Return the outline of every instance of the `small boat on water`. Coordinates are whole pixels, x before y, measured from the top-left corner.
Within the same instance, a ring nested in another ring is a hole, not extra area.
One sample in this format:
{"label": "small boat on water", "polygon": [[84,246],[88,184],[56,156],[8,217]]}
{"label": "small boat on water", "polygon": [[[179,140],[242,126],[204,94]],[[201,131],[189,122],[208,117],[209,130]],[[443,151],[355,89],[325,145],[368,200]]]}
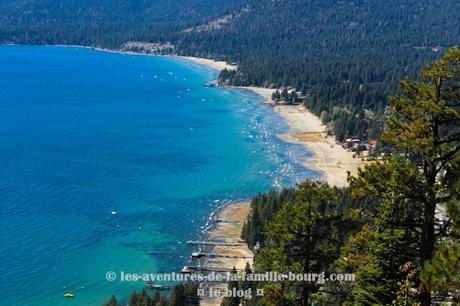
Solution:
{"label": "small boat on water", "polygon": [[155,284],[155,282],[151,281],[147,281],[145,284],[146,287],[153,289],[160,290],[164,290],[169,289],[169,287],[164,285],[159,284]]}
{"label": "small boat on water", "polygon": [[215,82],[208,82],[203,85],[206,87],[217,87],[218,84]]}
{"label": "small boat on water", "polygon": [[63,295],[65,296],[63,297],[72,298],[74,297],[74,294],[70,293],[67,293]]}

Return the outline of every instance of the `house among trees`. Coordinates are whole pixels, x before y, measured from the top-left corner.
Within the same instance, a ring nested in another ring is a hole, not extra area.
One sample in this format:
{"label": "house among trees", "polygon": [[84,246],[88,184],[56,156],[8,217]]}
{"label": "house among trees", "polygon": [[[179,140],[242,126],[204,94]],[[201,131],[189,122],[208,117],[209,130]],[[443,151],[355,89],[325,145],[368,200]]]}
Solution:
{"label": "house among trees", "polygon": [[357,138],[354,139],[350,138],[343,141],[342,146],[345,149],[356,148],[361,144],[361,140]]}
{"label": "house among trees", "polygon": [[295,91],[295,89],[289,89],[288,87],[284,87],[281,92],[277,89],[276,90],[272,95],[272,99],[275,103],[292,104],[303,104],[305,101],[308,95],[304,95],[299,91]]}

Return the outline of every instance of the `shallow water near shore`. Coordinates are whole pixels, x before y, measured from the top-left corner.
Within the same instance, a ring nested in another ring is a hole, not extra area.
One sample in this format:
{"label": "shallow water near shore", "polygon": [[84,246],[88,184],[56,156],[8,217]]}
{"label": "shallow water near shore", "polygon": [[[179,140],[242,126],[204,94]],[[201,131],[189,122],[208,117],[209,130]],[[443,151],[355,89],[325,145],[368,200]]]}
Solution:
{"label": "shallow water near shore", "polygon": [[[260,103],[260,97],[250,92],[242,90],[203,87],[203,83],[216,78],[217,72],[206,67],[170,58],[105,53],[87,49],[54,47],[0,46],[0,201],[2,210],[0,217],[0,305],[99,305],[113,294],[125,301],[131,291],[143,287],[143,282],[106,281],[106,272],[153,273],[179,272],[193,250],[185,242],[201,236],[212,210],[225,203],[249,198],[259,193],[307,178],[317,177],[317,173],[304,168],[296,160],[303,160],[304,147],[282,143],[275,135],[287,131],[287,126],[271,108]],[[76,296],[72,299],[62,297],[69,292]]]}

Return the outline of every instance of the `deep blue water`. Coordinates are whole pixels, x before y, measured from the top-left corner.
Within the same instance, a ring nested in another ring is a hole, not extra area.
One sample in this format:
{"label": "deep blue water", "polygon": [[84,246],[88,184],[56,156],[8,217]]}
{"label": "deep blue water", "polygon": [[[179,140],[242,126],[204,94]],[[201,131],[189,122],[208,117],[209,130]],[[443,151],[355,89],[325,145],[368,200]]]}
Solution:
{"label": "deep blue water", "polygon": [[[143,288],[143,283],[109,282],[104,278],[107,271],[146,272],[177,272],[186,263],[192,250],[185,242],[200,237],[212,208],[230,201],[245,199],[272,188],[294,184],[296,179],[316,176],[314,172],[302,168],[295,160],[302,150],[298,147],[280,142],[275,135],[286,130],[288,126],[268,107],[260,104],[260,97],[247,91],[203,87],[203,83],[216,77],[216,72],[205,67],[169,58],[114,54],[74,48],[14,46],[1,46],[0,54],[0,305],[99,305],[113,294],[124,300],[133,289]],[[68,291],[76,296],[70,300],[63,297]]]}

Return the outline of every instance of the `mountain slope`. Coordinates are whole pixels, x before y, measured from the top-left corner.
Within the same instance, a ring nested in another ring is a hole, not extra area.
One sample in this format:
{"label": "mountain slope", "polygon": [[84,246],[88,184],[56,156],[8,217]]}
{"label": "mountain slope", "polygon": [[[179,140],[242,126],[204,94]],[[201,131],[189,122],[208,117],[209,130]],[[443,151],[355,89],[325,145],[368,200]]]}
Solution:
{"label": "mountain slope", "polygon": [[240,63],[241,73],[233,78],[233,84],[248,84],[281,86],[290,85],[311,94],[306,104],[316,113],[326,112],[325,121],[334,123],[334,131],[340,140],[350,136],[377,137],[381,130],[382,114],[386,104],[388,95],[396,92],[398,80],[408,77],[415,77],[415,72],[438,56],[448,48],[460,42],[460,2],[453,0],[390,0],[386,1],[366,0],[348,1],[326,0],[278,0],[274,1],[251,1],[247,13],[215,30],[204,32],[192,32],[178,39],[179,49],[185,53],[223,58]]}
{"label": "mountain slope", "polygon": [[0,2],[0,41],[7,42],[40,44],[42,43],[91,44],[109,47],[118,47],[129,39],[144,40],[156,40],[162,37],[166,33],[173,33],[202,22],[213,19],[229,10],[233,10],[240,6],[244,0],[216,0],[211,2],[203,0],[170,0],[166,1],[156,0],[138,0],[134,1],[126,0],[67,0],[63,1],[53,0],[5,0]]}

